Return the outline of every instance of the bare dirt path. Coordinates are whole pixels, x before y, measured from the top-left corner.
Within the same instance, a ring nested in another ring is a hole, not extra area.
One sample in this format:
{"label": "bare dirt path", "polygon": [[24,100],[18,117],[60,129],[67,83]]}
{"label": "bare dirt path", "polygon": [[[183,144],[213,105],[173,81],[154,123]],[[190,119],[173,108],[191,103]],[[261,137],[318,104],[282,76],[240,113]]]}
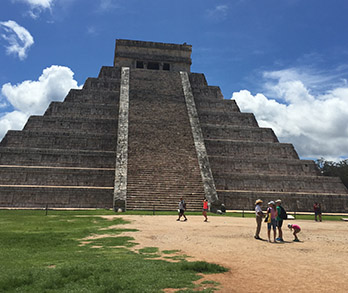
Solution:
{"label": "bare dirt path", "polygon": [[[221,283],[221,292],[339,292],[348,292],[348,222],[317,222],[296,220],[284,222],[284,235],[285,243],[271,243],[254,239],[255,219],[251,218],[219,217],[210,217],[208,222],[204,224],[202,216],[189,216],[187,222],[177,222],[175,216],[131,216],[121,215],[115,217],[121,217],[131,222],[126,228],[138,228],[139,232],[127,234],[135,238],[135,242],[139,243],[137,249],[144,247],[157,247],[161,250],[179,250],[184,254],[192,256],[192,260],[201,260],[222,265],[230,269],[228,273],[208,276],[210,279]],[[293,237],[290,231],[286,226],[288,222],[300,225],[302,230],[299,235],[300,243],[292,242]],[[266,224],[262,224],[261,237],[266,238]]]}

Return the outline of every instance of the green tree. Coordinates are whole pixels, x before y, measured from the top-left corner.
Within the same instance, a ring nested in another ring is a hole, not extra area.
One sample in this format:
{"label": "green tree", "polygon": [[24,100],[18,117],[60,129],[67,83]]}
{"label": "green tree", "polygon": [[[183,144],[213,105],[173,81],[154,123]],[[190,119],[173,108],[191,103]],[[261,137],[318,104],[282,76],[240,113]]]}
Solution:
{"label": "green tree", "polygon": [[326,176],[330,176],[339,177],[342,181],[344,185],[348,188],[348,159],[340,161],[340,162],[327,161],[323,158],[319,158],[321,159],[316,160],[316,163],[322,174],[322,175]]}

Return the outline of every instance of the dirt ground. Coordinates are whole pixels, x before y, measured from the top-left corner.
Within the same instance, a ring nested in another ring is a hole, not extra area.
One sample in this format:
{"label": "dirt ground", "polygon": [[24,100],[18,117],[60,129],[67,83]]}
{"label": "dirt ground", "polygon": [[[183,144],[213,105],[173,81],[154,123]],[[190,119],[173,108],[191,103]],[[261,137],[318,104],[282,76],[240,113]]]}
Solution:
{"label": "dirt ground", "polygon": [[[327,221],[323,222],[292,220],[284,220],[284,243],[270,243],[252,238],[255,232],[256,222],[254,218],[219,217],[210,217],[208,222],[203,222],[203,216],[188,216],[188,222],[177,222],[175,216],[132,216],[119,215],[123,218],[132,222],[124,228],[134,228],[140,231],[126,234],[135,238],[135,242],[139,243],[136,249],[147,247],[157,247],[161,250],[180,250],[182,254],[190,256],[189,260],[200,260],[219,264],[229,268],[229,272],[221,274],[210,275],[206,278],[220,283],[220,292],[348,292],[348,222]],[[302,229],[298,236],[301,242],[293,242],[293,235],[287,227],[287,223],[297,223]],[[267,228],[264,222],[260,236],[267,240]]]}

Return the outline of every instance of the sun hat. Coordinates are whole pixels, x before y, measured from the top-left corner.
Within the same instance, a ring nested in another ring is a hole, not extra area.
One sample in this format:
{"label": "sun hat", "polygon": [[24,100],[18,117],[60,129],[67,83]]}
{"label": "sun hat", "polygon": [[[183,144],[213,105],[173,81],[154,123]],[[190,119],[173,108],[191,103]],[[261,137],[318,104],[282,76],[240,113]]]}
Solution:
{"label": "sun hat", "polygon": [[276,204],[275,203],[274,201],[270,201],[269,203],[268,201],[268,205],[272,204]]}
{"label": "sun hat", "polygon": [[262,203],[264,202],[260,199],[258,199],[255,201],[255,205],[260,204],[258,203]]}
{"label": "sun hat", "polygon": [[282,202],[281,199],[277,199],[275,202],[275,203],[279,203],[277,202],[281,203]]}

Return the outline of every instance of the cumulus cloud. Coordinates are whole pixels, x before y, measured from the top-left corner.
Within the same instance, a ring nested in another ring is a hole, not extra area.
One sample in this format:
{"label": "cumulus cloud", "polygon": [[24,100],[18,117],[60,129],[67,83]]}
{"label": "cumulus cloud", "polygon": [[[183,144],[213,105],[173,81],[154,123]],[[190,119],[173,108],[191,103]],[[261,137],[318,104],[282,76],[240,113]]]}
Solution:
{"label": "cumulus cloud", "polygon": [[11,104],[15,111],[6,114],[0,118],[0,140],[9,129],[16,129],[17,130],[22,128],[30,115],[42,115],[52,101],[62,101],[65,97],[71,88],[80,88],[73,76],[74,74],[70,68],[61,66],[54,65],[43,70],[42,74],[37,81],[26,80],[19,84],[15,85],[9,83],[2,85],[1,93],[7,103]]}
{"label": "cumulus cloud", "polygon": [[1,36],[4,40],[8,42],[6,49],[8,54],[13,54],[18,56],[20,60],[24,60],[27,56],[27,52],[32,45],[34,44],[34,40],[32,36],[26,29],[15,22],[15,21],[10,20],[5,22],[0,22],[0,28],[2,31]]}
{"label": "cumulus cloud", "polygon": [[52,8],[54,3],[57,0],[13,0],[13,2],[20,2],[25,3],[29,5],[30,9],[28,12],[28,15],[33,18],[35,19],[38,18],[42,11],[43,12],[45,10],[50,10],[50,12]]}
{"label": "cumulus cloud", "polygon": [[303,81],[298,79],[300,75],[293,70],[289,71],[268,72],[264,72],[265,84],[265,90],[269,95],[278,97],[277,100],[269,98],[264,94],[260,93],[253,95],[247,90],[243,90],[233,93],[232,97],[237,103],[243,112],[250,112],[254,113],[261,127],[269,127],[273,129],[281,142],[288,142],[293,143],[300,156],[304,158],[318,158],[322,157],[332,160],[337,160],[348,157],[348,87],[345,86],[337,87],[320,94],[313,94],[309,86],[305,85]]}
{"label": "cumulus cloud", "polygon": [[7,131],[11,129],[14,130],[18,130],[22,129],[28,119],[29,116],[25,113],[23,113],[19,111],[15,111],[8,113],[1,117],[0,118],[0,141],[7,132]]}

